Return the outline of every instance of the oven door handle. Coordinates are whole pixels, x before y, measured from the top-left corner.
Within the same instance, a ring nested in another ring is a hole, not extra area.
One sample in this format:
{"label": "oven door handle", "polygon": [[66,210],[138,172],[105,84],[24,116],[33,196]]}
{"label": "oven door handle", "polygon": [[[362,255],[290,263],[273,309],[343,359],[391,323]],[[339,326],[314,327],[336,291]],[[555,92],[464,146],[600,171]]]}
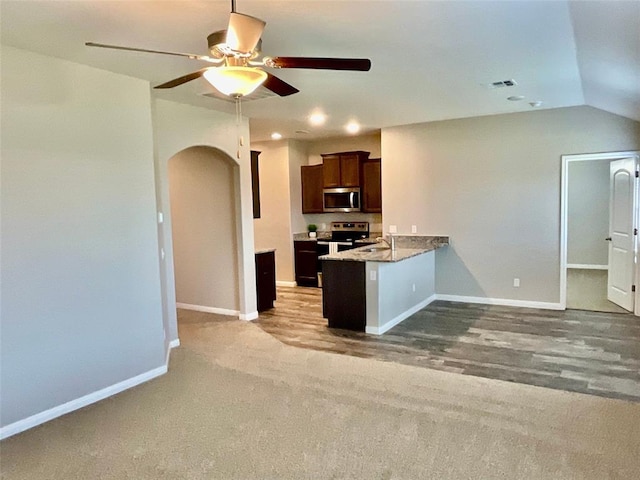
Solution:
{"label": "oven door handle", "polygon": [[317,241],[317,244],[320,245],[329,245],[329,242],[323,241]]}

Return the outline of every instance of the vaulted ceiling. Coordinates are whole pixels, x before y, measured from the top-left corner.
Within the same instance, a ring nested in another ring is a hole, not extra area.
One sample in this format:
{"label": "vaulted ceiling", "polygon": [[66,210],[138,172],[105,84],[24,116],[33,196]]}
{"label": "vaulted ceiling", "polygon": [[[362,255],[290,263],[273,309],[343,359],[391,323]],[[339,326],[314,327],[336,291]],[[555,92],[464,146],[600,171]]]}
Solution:
{"label": "vaulted ceiling", "polygon": [[[265,96],[261,93],[243,100],[242,113],[251,119],[252,140],[264,140],[275,129],[286,137],[303,139],[344,134],[343,127],[350,119],[360,122],[364,132],[394,125],[586,104],[640,121],[640,1],[408,1],[388,0],[366,1],[297,1],[237,0],[237,10],[267,21],[261,50],[271,56],[370,57],[373,66],[369,72],[346,72],[284,69],[271,72],[301,90],[290,97]],[[207,55],[207,34],[226,27],[231,4],[227,1],[16,1],[0,1],[1,43],[147,80],[155,85],[206,66],[198,61],[176,57],[88,48],[83,44],[87,41]],[[204,79],[200,79],[170,90],[154,92],[160,97],[228,112],[236,111],[233,103],[204,95],[213,91]],[[307,117],[316,109],[328,114],[326,125],[319,127],[308,126]],[[515,79],[514,87],[490,88],[492,82]],[[509,96],[524,96],[521,101],[508,101]],[[538,108],[529,104],[537,101],[542,102]]]}

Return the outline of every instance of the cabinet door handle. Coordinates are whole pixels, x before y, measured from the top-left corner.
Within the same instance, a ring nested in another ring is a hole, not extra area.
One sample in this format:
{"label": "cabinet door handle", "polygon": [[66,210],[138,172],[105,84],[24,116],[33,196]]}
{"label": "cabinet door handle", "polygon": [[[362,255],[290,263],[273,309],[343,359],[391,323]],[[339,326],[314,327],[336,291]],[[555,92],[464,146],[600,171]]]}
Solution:
{"label": "cabinet door handle", "polygon": [[608,241],[612,241],[612,238],[610,237],[606,237],[605,240]]}

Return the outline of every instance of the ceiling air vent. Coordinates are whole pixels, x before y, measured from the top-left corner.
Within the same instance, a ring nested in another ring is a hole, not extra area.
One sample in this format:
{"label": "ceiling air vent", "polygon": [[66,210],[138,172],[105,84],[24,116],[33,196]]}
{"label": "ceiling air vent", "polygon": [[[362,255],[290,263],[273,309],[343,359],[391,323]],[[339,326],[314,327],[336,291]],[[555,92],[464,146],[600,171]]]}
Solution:
{"label": "ceiling air vent", "polygon": [[493,89],[497,88],[510,87],[517,85],[516,81],[512,79],[508,79],[510,80],[505,80],[501,81],[493,82],[489,84],[489,88]]}

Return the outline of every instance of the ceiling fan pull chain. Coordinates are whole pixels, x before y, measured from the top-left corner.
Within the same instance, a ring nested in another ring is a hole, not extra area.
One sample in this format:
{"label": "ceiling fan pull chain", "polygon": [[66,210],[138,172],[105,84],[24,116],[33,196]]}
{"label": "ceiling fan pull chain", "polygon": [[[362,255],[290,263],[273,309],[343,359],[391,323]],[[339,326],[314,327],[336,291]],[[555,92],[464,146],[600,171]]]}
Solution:
{"label": "ceiling fan pull chain", "polygon": [[242,96],[238,95],[235,97],[236,115],[237,139],[237,159],[241,159],[241,152],[242,140],[240,126],[241,128],[241,121],[242,117],[241,108],[241,97]]}

